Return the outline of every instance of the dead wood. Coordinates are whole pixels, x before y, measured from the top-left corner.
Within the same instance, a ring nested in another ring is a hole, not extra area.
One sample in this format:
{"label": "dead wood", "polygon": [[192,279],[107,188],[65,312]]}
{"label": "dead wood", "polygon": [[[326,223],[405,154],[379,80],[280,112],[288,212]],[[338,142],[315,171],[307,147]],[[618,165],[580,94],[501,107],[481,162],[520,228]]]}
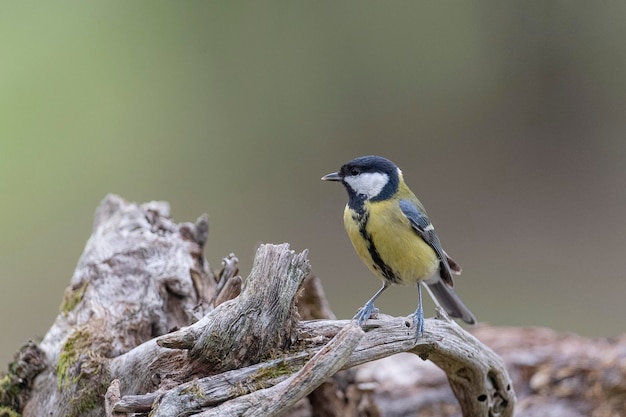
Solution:
{"label": "dead wood", "polygon": [[208,234],[207,216],[201,216],[196,223],[173,223],[166,203],[129,204],[117,196],[108,196],[97,210],[93,230],[61,305],[61,312],[42,342],[24,345],[0,382],[0,415],[14,409],[24,415],[93,416],[99,415],[208,416],[399,416],[418,415],[512,416],[515,402],[514,385],[520,397],[517,415],[616,416],[625,409],[626,387],[625,338],[593,341],[540,329],[497,329],[487,326],[475,327],[473,336],[443,316],[426,320],[424,336],[416,341],[410,318],[384,316],[367,322],[364,331],[349,321],[336,320],[326,301],[319,280],[311,275],[306,251],[296,254],[286,245],[261,245],[252,270],[245,283],[239,276],[236,256],[225,257],[221,271],[214,275],[202,253]]}

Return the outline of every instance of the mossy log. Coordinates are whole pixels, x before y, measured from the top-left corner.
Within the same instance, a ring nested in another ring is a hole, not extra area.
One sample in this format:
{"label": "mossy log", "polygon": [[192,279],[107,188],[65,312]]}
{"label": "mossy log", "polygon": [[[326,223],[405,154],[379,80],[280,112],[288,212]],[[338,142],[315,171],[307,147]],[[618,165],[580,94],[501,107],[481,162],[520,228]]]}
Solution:
{"label": "mossy log", "polygon": [[[552,403],[560,410],[579,410],[581,415],[612,416],[612,410],[623,410],[626,396],[623,359],[625,340],[590,341],[577,337],[580,346],[599,343],[607,357],[602,361],[593,361],[593,352],[587,352],[583,370],[575,364],[581,351],[565,348],[568,337],[538,329],[500,329],[478,325],[471,334],[442,315],[426,320],[424,336],[416,341],[410,318],[383,316],[367,322],[363,330],[351,321],[336,320],[328,306],[319,280],[311,275],[306,251],[297,254],[286,245],[261,245],[245,284],[239,275],[235,255],[225,257],[220,273],[213,273],[202,253],[208,234],[207,216],[202,216],[193,224],[172,222],[167,203],[157,202],[135,205],[110,194],[96,211],[93,231],[71,281],[54,324],[40,343],[29,342],[22,348],[0,382],[0,415],[102,416],[146,415],[157,416],[397,416],[416,415],[511,416],[516,402],[514,388],[521,394],[517,415],[553,415]],[[505,362],[485,344],[504,355]],[[620,365],[608,374],[608,365]],[[511,380],[504,363],[513,371]],[[585,384],[595,390],[586,393]]]}

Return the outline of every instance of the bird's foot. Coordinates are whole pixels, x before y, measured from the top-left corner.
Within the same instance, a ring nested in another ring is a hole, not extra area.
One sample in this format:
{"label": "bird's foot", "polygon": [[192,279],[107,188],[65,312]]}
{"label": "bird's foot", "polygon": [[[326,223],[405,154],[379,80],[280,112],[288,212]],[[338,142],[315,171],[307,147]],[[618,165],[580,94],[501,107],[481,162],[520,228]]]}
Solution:
{"label": "bird's foot", "polygon": [[416,339],[420,338],[423,334],[424,328],[424,319],[423,308],[420,306],[415,312],[413,316],[413,321],[416,327]]}
{"label": "bird's foot", "polygon": [[353,320],[357,321],[360,327],[370,318],[378,318],[379,309],[375,307],[373,303],[368,303],[364,305],[354,317]]}

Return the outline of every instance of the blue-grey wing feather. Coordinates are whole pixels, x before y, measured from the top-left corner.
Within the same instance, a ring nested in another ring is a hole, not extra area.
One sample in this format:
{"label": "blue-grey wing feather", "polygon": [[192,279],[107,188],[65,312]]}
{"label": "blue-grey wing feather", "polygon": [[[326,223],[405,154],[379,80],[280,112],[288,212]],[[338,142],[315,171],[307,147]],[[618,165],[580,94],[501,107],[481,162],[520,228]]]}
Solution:
{"label": "blue-grey wing feather", "polygon": [[452,274],[447,259],[448,258],[443,249],[437,235],[432,227],[431,223],[426,214],[419,210],[415,204],[408,200],[402,199],[399,203],[400,209],[407,218],[416,232],[436,253],[440,260],[440,275],[443,281],[450,286],[453,286]]}

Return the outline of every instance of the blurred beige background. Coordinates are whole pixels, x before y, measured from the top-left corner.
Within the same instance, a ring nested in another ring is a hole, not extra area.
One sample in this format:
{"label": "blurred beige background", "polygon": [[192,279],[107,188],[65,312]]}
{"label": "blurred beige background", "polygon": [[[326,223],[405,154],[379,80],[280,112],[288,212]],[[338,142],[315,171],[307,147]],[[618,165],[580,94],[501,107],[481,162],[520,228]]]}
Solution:
{"label": "blurred beige background", "polygon": [[[498,2],[430,3],[386,2],[231,2],[150,3],[115,2],[38,3],[16,2],[0,5],[0,283],[0,363],[5,365],[25,340],[43,336],[57,314],[62,295],[91,230],[93,212],[106,193],[114,192],[131,201],[168,200],[176,221],[192,221],[203,212],[209,213],[211,231],[206,255],[215,269],[231,250],[240,258],[243,276],[247,276],[257,242],[290,242],[295,250],[309,249],[314,272],[321,277],[334,311],[342,318],[349,318],[380,285],[353,253],[340,218],[347,197],[339,185],[320,182],[320,177],[357,155],[382,154],[400,165],[410,186],[425,204],[448,252],[465,268],[456,289],[480,320],[500,325],[539,325],[593,336],[612,335],[624,332],[626,283],[624,263],[626,243],[626,2],[545,2],[505,4]],[[416,307],[415,289],[389,289],[376,305],[385,313],[408,316]],[[435,313],[428,303],[426,316]]]}

